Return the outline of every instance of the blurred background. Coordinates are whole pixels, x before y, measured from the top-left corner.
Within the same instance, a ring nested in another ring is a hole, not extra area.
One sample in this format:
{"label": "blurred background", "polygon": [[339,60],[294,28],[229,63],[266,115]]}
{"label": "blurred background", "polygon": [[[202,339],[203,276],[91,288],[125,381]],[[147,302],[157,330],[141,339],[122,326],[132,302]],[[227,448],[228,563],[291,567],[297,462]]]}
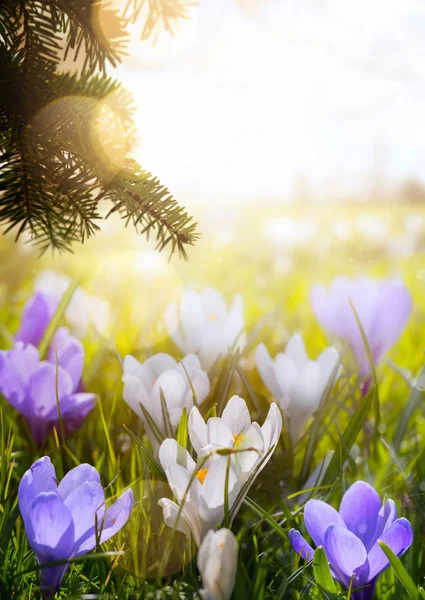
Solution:
{"label": "blurred background", "polygon": [[[425,98],[425,7],[422,0],[302,0],[202,0],[191,8],[189,20],[178,23],[172,36],[162,31],[152,39],[141,41],[141,20],[131,26],[126,58],[111,72],[133,94],[138,141],[132,153],[145,169],[153,171],[198,221],[202,239],[189,251],[189,263],[159,252],[116,217],[109,219],[95,238],[74,249],[74,254],[38,257],[37,250],[22,241],[15,246],[12,237],[3,238],[1,273],[3,303],[17,298],[19,307],[32,288],[38,273],[47,267],[82,279],[86,290],[109,301],[112,329],[104,328],[115,338],[127,322],[144,347],[154,344],[158,332],[150,332],[150,325],[183,286],[217,286],[228,298],[240,291],[252,308],[249,318],[252,322],[278,304],[293,312],[291,328],[298,326],[297,311],[309,312],[308,289],[314,281],[328,282],[335,274],[401,275],[422,300],[425,291],[423,263],[425,236],[425,120],[421,117]],[[99,10],[97,25],[107,37],[113,28],[107,17],[111,12]],[[126,1],[116,0],[111,5],[122,10]],[[76,68],[71,62],[63,68]]]}

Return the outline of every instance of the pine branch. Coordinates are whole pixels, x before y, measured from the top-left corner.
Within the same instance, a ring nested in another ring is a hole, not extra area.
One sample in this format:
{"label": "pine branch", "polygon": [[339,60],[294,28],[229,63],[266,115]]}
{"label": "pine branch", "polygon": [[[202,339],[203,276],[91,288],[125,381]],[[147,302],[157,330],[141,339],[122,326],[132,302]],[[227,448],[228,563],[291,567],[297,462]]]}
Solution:
{"label": "pine branch", "polygon": [[[106,199],[113,203],[112,212],[119,212],[125,221],[147,236],[155,235],[158,249],[169,247],[186,257],[185,246],[197,241],[196,224],[178,204],[166,187],[128,157],[136,137],[132,115],[133,107],[130,95],[113,79],[90,71],[105,67],[105,61],[115,61],[116,47],[104,45],[91,19],[100,5],[99,0],[53,0],[46,2],[39,0],[4,0],[0,7],[0,85],[5,92],[0,95],[0,222],[8,231],[15,230],[17,239],[25,230],[42,252],[49,248],[69,251],[76,240],[82,242],[99,230],[100,203]],[[59,57],[65,31],[69,47],[76,51],[83,45],[89,55],[87,68],[80,74],[58,73]]]}
{"label": "pine branch", "polygon": [[146,235],[148,240],[152,232],[155,236],[157,241],[157,249],[162,250],[171,243],[171,255],[176,249],[183,258],[187,259],[185,245],[193,245],[199,237],[196,231],[196,224],[183,208],[179,206],[167,188],[148,172],[142,170],[134,161],[130,161],[110,183],[105,185],[106,197],[114,203],[114,207],[107,216],[118,211],[126,222],[126,227],[131,221],[136,228],[141,228],[141,233]]}

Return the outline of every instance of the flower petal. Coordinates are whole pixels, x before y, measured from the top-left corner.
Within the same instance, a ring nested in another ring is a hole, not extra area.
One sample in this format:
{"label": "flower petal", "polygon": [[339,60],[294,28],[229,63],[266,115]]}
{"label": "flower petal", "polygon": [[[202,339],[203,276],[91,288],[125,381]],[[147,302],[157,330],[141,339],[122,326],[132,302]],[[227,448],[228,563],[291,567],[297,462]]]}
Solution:
{"label": "flower petal", "polygon": [[88,483],[92,482],[100,485],[100,479],[98,471],[94,467],[87,463],[83,463],[70,470],[63,478],[59,484],[57,489],[58,493],[64,500],[81,485],[87,482]]}
{"label": "flower petal", "polygon": [[26,520],[26,515],[28,506],[40,492],[57,492],[56,473],[49,457],[46,456],[39,459],[26,471],[21,480],[19,485],[18,492],[19,507],[24,521]]}
{"label": "flower petal", "polygon": [[180,420],[183,409],[185,405],[186,395],[186,389],[187,383],[181,374],[176,370],[169,370],[162,373],[157,379],[153,387],[151,395],[152,409],[152,416],[156,423],[163,433],[166,431],[162,409],[161,396],[161,389],[164,397],[170,421],[172,427],[176,428]]}
{"label": "flower petal", "polygon": [[264,384],[277,401],[282,394],[282,392],[275,373],[274,362],[269,353],[265,345],[262,342],[256,349],[255,353],[256,367]]}
{"label": "flower petal", "polygon": [[[409,548],[413,540],[413,530],[408,520],[404,518],[399,518],[393,522],[391,526],[380,535],[380,540],[387,544],[398,557]],[[378,543],[375,543],[368,554],[368,558],[370,567],[369,576],[369,581],[376,577],[385,569],[389,566],[389,560]]]}
{"label": "flower petal", "polygon": [[298,370],[302,370],[302,369],[311,362],[306,352],[305,346],[303,338],[301,334],[294,334],[288,341],[285,348],[285,355],[289,357],[296,366]]}
{"label": "flower petal", "polygon": [[375,532],[370,542],[369,546],[374,544],[384,531],[386,531],[393,523],[397,518],[397,508],[394,500],[388,499],[383,506],[382,506],[378,515]]}
{"label": "flower petal", "polygon": [[39,345],[46,329],[59,303],[59,298],[51,294],[47,294],[39,291],[34,294],[26,303],[23,312],[19,329],[15,336],[16,340],[31,344],[35,347]]}
{"label": "flower petal", "polygon": [[181,511],[177,522],[177,518],[179,513],[179,507],[176,503],[171,500],[167,498],[161,498],[157,503],[163,508],[163,518],[164,522],[168,527],[173,528],[177,528],[175,529],[189,537],[191,530],[183,514],[183,511]]}
{"label": "flower petal", "polygon": [[[100,537],[99,544],[103,544],[120,530],[126,523],[131,513],[134,502],[134,495],[132,489],[128,488],[119,497],[105,512],[103,518],[99,523],[99,529]],[[96,547],[96,532],[94,535],[84,540],[76,551],[78,557],[90,551]]]}
{"label": "flower petal", "polygon": [[57,331],[54,337],[49,351],[48,360],[55,365],[58,363],[70,376],[73,383],[73,387],[72,391],[76,390],[80,382],[82,376],[84,361],[84,349],[82,343],[71,335],[66,327],[60,327]]}
{"label": "flower petal", "polygon": [[[203,371],[199,370],[196,374],[193,380],[191,381],[196,397],[197,404],[199,405],[206,399],[209,394],[210,390],[210,382],[207,374]],[[193,404],[192,390],[190,389],[187,394],[186,399],[186,406],[191,408]]]}
{"label": "flower petal", "polygon": [[170,336],[174,343],[181,351],[185,351],[185,342],[181,334],[179,326],[179,313],[177,304],[178,303],[174,302],[168,305],[164,313],[164,320],[166,328]]}
{"label": "flower petal", "polygon": [[37,370],[40,364],[38,350],[31,345],[25,345],[19,341],[12,350],[0,351],[0,391],[6,399],[14,408],[23,413],[26,413],[27,388],[30,376]]}
{"label": "flower petal", "polygon": [[207,426],[208,443],[212,446],[218,448],[231,448],[234,443],[234,439],[231,431],[228,426],[224,420],[218,417],[214,418],[212,417],[208,419]]}
{"label": "flower petal", "polygon": [[60,402],[63,397],[72,393],[73,387],[72,377],[61,367],[47,362],[43,362],[34,374],[30,377],[29,386],[29,407],[35,418],[52,420],[58,417],[56,398],[56,393]]}
{"label": "flower petal", "polygon": [[289,532],[289,538],[292,545],[296,553],[302,557],[303,559],[310,560],[312,559],[314,554],[314,550],[312,547],[305,539],[298,530],[292,529]]}
{"label": "flower petal", "polygon": [[96,516],[97,513],[98,525],[99,529],[105,509],[104,503],[105,501],[103,488],[99,483],[91,481],[92,482],[84,482],[68,495],[64,501],[72,516],[75,529],[75,541],[77,548],[80,544],[82,539],[95,534]]}
{"label": "flower petal", "polygon": [[381,501],[379,496],[375,489],[364,481],[357,481],[346,491],[342,499],[339,512],[348,530],[355,534],[362,541],[367,549],[374,534],[379,513],[381,509]]}
{"label": "flower petal", "polygon": [[307,530],[314,542],[316,546],[324,546],[324,536],[326,528],[331,524],[343,527],[346,527],[339,513],[335,509],[325,502],[313,499],[307,502],[304,509],[304,519]]}
{"label": "flower petal", "polygon": [[375,362],[379,362],[383,354],[393,346],[405,328],[412,312],[412,298],[408,289],[404,286],[400,280],[396,279],[390,282],[381,296],[377,304],[370,333],[370,342],[372,354]]}
{"label": "flower petal", "polygon": [[167,438],[162,443],[159,449],[159,460],[165,472],[171,466],[178,464],[186,469],[191,473],[193,472],[196,466],[194,461],[187,450],[180,446],[176,440],[171,438]]}
{"label": "flower petal", "polygon": [[[367,553],[364,545],[357,536],[344,527],[332,524],[326,528],[324,536],[324,546],[327,557],[333,570],[341,581],[346,582],[362,568],[367,559]],[[362,585],[361,581],[358,585]]]}
{"label": "flower petal", "polygon": [[189,436],[192,446],[198,455],[203,447],[207,446],[208,442],[207,426],[197,407],[193,407],[190,412],[189,416],[188,425]]}
{"label": "flower petal", "polygon": [[40,564],[66,559],[72,556],[74,544],[74,526],[70,512],[56,492],[43,492],[38,494],[28,507],[26,523],[25,523],[28,540],[31,547],[34,551]]}
{"label": "flower petal", "polygon": [[229,400],[222,414],[222,419],[224,423],[226,423],[233,435],[244,433],[248,430],[251,424],[251,419],[249,411],[245,401],[239,395],[234,395]]}

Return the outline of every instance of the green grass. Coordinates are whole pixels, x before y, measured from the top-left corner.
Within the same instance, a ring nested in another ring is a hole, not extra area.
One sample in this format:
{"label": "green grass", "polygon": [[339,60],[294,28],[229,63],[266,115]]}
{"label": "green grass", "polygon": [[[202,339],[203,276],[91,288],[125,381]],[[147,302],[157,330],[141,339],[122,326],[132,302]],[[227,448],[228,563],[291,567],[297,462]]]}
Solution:
{"label": "green grass", "polygon": [[[180,533],[175,536],[163,524],[158,499],[170,492],[148,452],[140,448],[140,440],[147,444],[141,424],[122,399],[120,356],[130,353],[141,359],[161,350],[179,356],[164,329],[160,318],[166,305],[186,285],[218,287],[230,301],[237,291],[244,296],[248,343],[243,355],[222,361],[212,377],[212,391],[202,411],[219,406],[235,392],[245,398],[262,423],[270,398],[256,371],[252,351],[263,341],[272,353],[282,350],[290,333],[301,330],[312,358],[328,343],[313,315],[309,302],[309,288],[314,281],[329,282],[335,274],[386,276],[401,275],[414,297],[414,313],[404,334],[377,371],[380,424],[376,423],[377,389],[362,399],[349,351],[344,354],[344,374],[310,423],[300,443],[292,450],[283,441],[255,484],[232,526],[241,546],[234,600],[338,598],[317,585],[315,576],[321,569],[301,563],[287,542],[290,527],[304,529],[299,494],[312,471],[331,450],[335,451],[322,485],[311,493],[337,506],[346,488],[357,479],[364,479],[398,503],[399,515],[410,519],[415,533],[413,546],[401,560],[404,570],[388,569],[379,579],[375,597],[384,600],[420,597],[425,575],[425,445],[424,390],[410,387],[398,370],[405,369],[415,378],[424,369],[425,295],[423,243],[425,232],[417,236],[411,255],[396,254],[390,249],[394,239],[403,235],[403,220],[408,214],[406,209],[371,211],[388,222],[388,236],[380,241],[363,239],[358,232],[345,243],[331,234],[331,219],[346,219],[352,225],[361,209],[321,211],[306,216],[319,224],[317,237],[296,248],[267,241],[260,224],[274,214],[248,214],[231,225],[212,225],[205,221],[205,234],[198,247],[192,250],[188,264],[160,257],[154,270],[148,268],[152,255],[143,255],[147,247],[130,232],[113,234],[76,250],[76,255],[37,260],[36,255],[14,246],[8,238],[1,241],[0,290],[0,324],[1,348],[7,348],[18,325],[23,303],[31,295],[36,274],[47,266],[81,279],[84,288],[111,301],[113,320],[108,336],[89,330],[83,341],[86,351],[85,382],[87,390],[98,393],[100,400],[82,428],[63,443],[53,436],[37,451],[21,418],[1,399],[0,477],[0,598],[38,598],[38,573],[35,557],[29,548],[17,505],[17,487],[23,473],[40,455],[49,454],[59,478],[78,463],[89,462],[97,468],[111,498],[131,484],[137,501],[130,521],[116,537],[69,569],[57,598],[197,598],[200,582],[195,564],[195,550]],[[172,538],[172,550],[163,573],[163,559]],[[178,433],[183,442],[187,436],[184,422]],[[222,238],[223,229],[230,232],[227,240]]]}

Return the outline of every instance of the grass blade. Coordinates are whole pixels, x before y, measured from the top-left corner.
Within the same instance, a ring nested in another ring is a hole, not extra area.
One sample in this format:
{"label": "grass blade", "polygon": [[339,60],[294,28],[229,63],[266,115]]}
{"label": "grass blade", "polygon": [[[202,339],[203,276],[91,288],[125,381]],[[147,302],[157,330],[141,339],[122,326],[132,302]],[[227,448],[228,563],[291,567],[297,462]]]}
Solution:
{"label": "grass blade", "polygon": [[62,297],[60,302],[55,312],[46,329],[39,346],[39,351],[40,359],[42,360],[46,358],[50,345],[55,334],[62,322],[66,311],[72,299],[74,293],[80,283],[80,279],[74,279],[71,283]]}
{"label": "grass blade", "polygon": [[378,543],[388,558],[399,580],[409,595],[413,600],[420,600],[420,594],[415,584],[408,573],[400,560],[390,548],[382,541],[378,539]]}

